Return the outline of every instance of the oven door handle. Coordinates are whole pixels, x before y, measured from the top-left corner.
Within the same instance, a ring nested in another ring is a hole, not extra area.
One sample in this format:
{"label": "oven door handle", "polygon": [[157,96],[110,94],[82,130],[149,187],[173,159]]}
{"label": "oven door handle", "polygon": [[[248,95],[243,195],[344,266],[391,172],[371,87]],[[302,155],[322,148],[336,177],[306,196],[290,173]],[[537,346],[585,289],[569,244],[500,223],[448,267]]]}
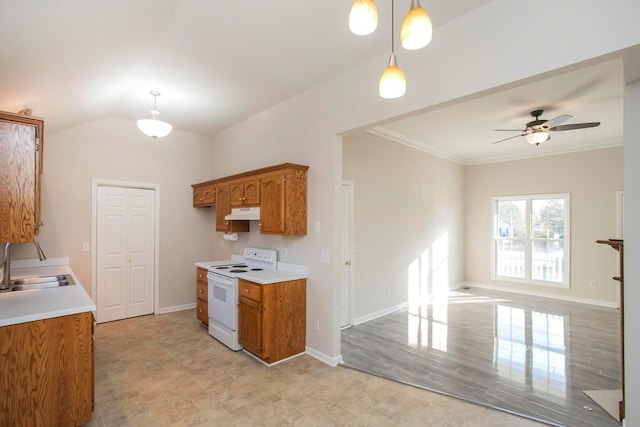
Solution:
{"label": "oven door handle", "polygon": [[234,279],[229,278],[211,273],[210,271],[207,276],[208,280],[208,281],[212,282],[229,287],[233,286],[234,282]]}

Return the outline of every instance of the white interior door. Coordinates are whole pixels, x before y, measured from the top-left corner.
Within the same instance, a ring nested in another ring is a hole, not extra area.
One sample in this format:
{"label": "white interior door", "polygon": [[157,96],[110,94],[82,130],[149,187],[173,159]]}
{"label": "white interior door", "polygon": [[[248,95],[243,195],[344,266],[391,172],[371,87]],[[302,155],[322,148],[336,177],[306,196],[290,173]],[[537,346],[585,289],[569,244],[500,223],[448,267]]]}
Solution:
{"label": "white interior door", "polygon": [[353,249],[352,245],[353,241],[353,183],[348,181],[343,181],[342,188],[342,210],[343,214],[341,219],[342,225],[342,247],[343,259],[341,275],[341,328],[350,326],[352,322],[352,280],[353,268],[352,270]]}
{"label": "white interior door", "polygon": [[97,322],[103,322],[154,313],[154,301],[155,201],[155,190],[106,186],[98,186],[96,237]]}

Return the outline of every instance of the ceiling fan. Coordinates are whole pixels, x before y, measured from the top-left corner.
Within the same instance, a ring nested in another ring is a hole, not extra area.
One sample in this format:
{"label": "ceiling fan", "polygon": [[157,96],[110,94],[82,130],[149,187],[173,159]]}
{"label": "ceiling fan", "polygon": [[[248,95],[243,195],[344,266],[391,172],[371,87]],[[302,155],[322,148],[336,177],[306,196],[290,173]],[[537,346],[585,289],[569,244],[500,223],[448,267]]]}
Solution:
{"label": "ceiling fan", "polygon": [[518,137],[522,136],[526,137],[527,142],[536,146],[550,139],[550,132],[563,131],[595,127],[599,126],[601,122],[578,123],[574,124],[560,125],[573,117],[570,115],[561,115],[550,120],[540,119],[544,109],[531,111],[530,115],[536,119],[525,124],[525,130],[513,129],[497,129],[494,131],[522,132],[518,135],[513,136],[491,143],[495,144]]}

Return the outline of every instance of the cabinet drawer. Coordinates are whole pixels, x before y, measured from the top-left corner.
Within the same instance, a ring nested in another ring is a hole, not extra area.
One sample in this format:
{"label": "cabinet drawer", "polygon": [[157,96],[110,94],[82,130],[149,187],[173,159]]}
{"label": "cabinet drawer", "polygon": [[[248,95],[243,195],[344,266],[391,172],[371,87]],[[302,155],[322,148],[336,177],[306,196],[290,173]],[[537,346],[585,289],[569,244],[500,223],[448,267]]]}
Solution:
{"label": "cabinet drawer", "polygon": [[197,270],[197,280],[199,283],[201,282],[205,284],[206,285],[208,280],[207,277],[208,270],[198,267]]}
{"label": "cabinet drawer", "polygon": [[207,283],[198,282],[197,285],[197,298],[206,302],[208,301],[208,288]]}
{"label": "cabinet drawer", "polygon": [[197,317],[202,323],[207,324],[208,324],[208,304],[207,302],[200,299],[197,299]]}
{"label": "cabinet drawer", "polygon": [[239,280],[239,295],[247,297],[259,302],[262,301],[261,286],[256,284],[254,284],[244,280]]}

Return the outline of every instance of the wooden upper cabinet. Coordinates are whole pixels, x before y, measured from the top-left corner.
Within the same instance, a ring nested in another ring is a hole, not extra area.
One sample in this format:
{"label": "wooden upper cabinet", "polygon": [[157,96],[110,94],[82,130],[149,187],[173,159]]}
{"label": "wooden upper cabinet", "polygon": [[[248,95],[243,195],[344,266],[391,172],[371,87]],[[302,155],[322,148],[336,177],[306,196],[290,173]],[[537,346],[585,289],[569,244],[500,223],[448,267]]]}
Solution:
{"label": "wooden upper cabinet", "polygon": [[229,182],[230,190],[230,203],[231,207],[250,206],[260,206],[260,187],[259,185],[260,181],[258,177],[252,177],[252,178],[240,180],[236,180]]}
{"label": "wooden upper cabinet", "polygon": [[33,242],[42,224],[40,214],[40,196],[42,164],[43,138],[43,120],[28,116],[24,116],[6,112],[0,112],[0,242]]}
{"label": "wooden upper cabinet", "polygon": [[230,198],[230,186],[227,184],[219,184],[215,186],[216,200],[216,231],[227,232],[249,232],[249,220],[226,220],[225,216],[231,213]]}
{"label": "wooden upper cabinet", "polygon": [[193,207],[207,207],[215,205],[216,199],[215,184],[196,184],[192,185],[193,189]]}
{"label": "wooden upper cabinet", "polygon": [[[307,235],[307,176],[308,166],[290,163],[284,163],[193,185],[194,207],[211,206],[216,205],[216,231],[229,232],[244,232],[249,231],[249,220],[224,220],[225,216],[231,213],[231,209],[235,207],[260,207],[260,232],[264,234],[293,235]],[[208,197],[206,191],[207,187],[213,195]]]}
{"label": "wooden upper cabinet", "polygon": [[266,234],[295,235],[307,235],[307,169],[285,169],[262,175],[260,182],[261,195],[260,226],[261,233]]}

